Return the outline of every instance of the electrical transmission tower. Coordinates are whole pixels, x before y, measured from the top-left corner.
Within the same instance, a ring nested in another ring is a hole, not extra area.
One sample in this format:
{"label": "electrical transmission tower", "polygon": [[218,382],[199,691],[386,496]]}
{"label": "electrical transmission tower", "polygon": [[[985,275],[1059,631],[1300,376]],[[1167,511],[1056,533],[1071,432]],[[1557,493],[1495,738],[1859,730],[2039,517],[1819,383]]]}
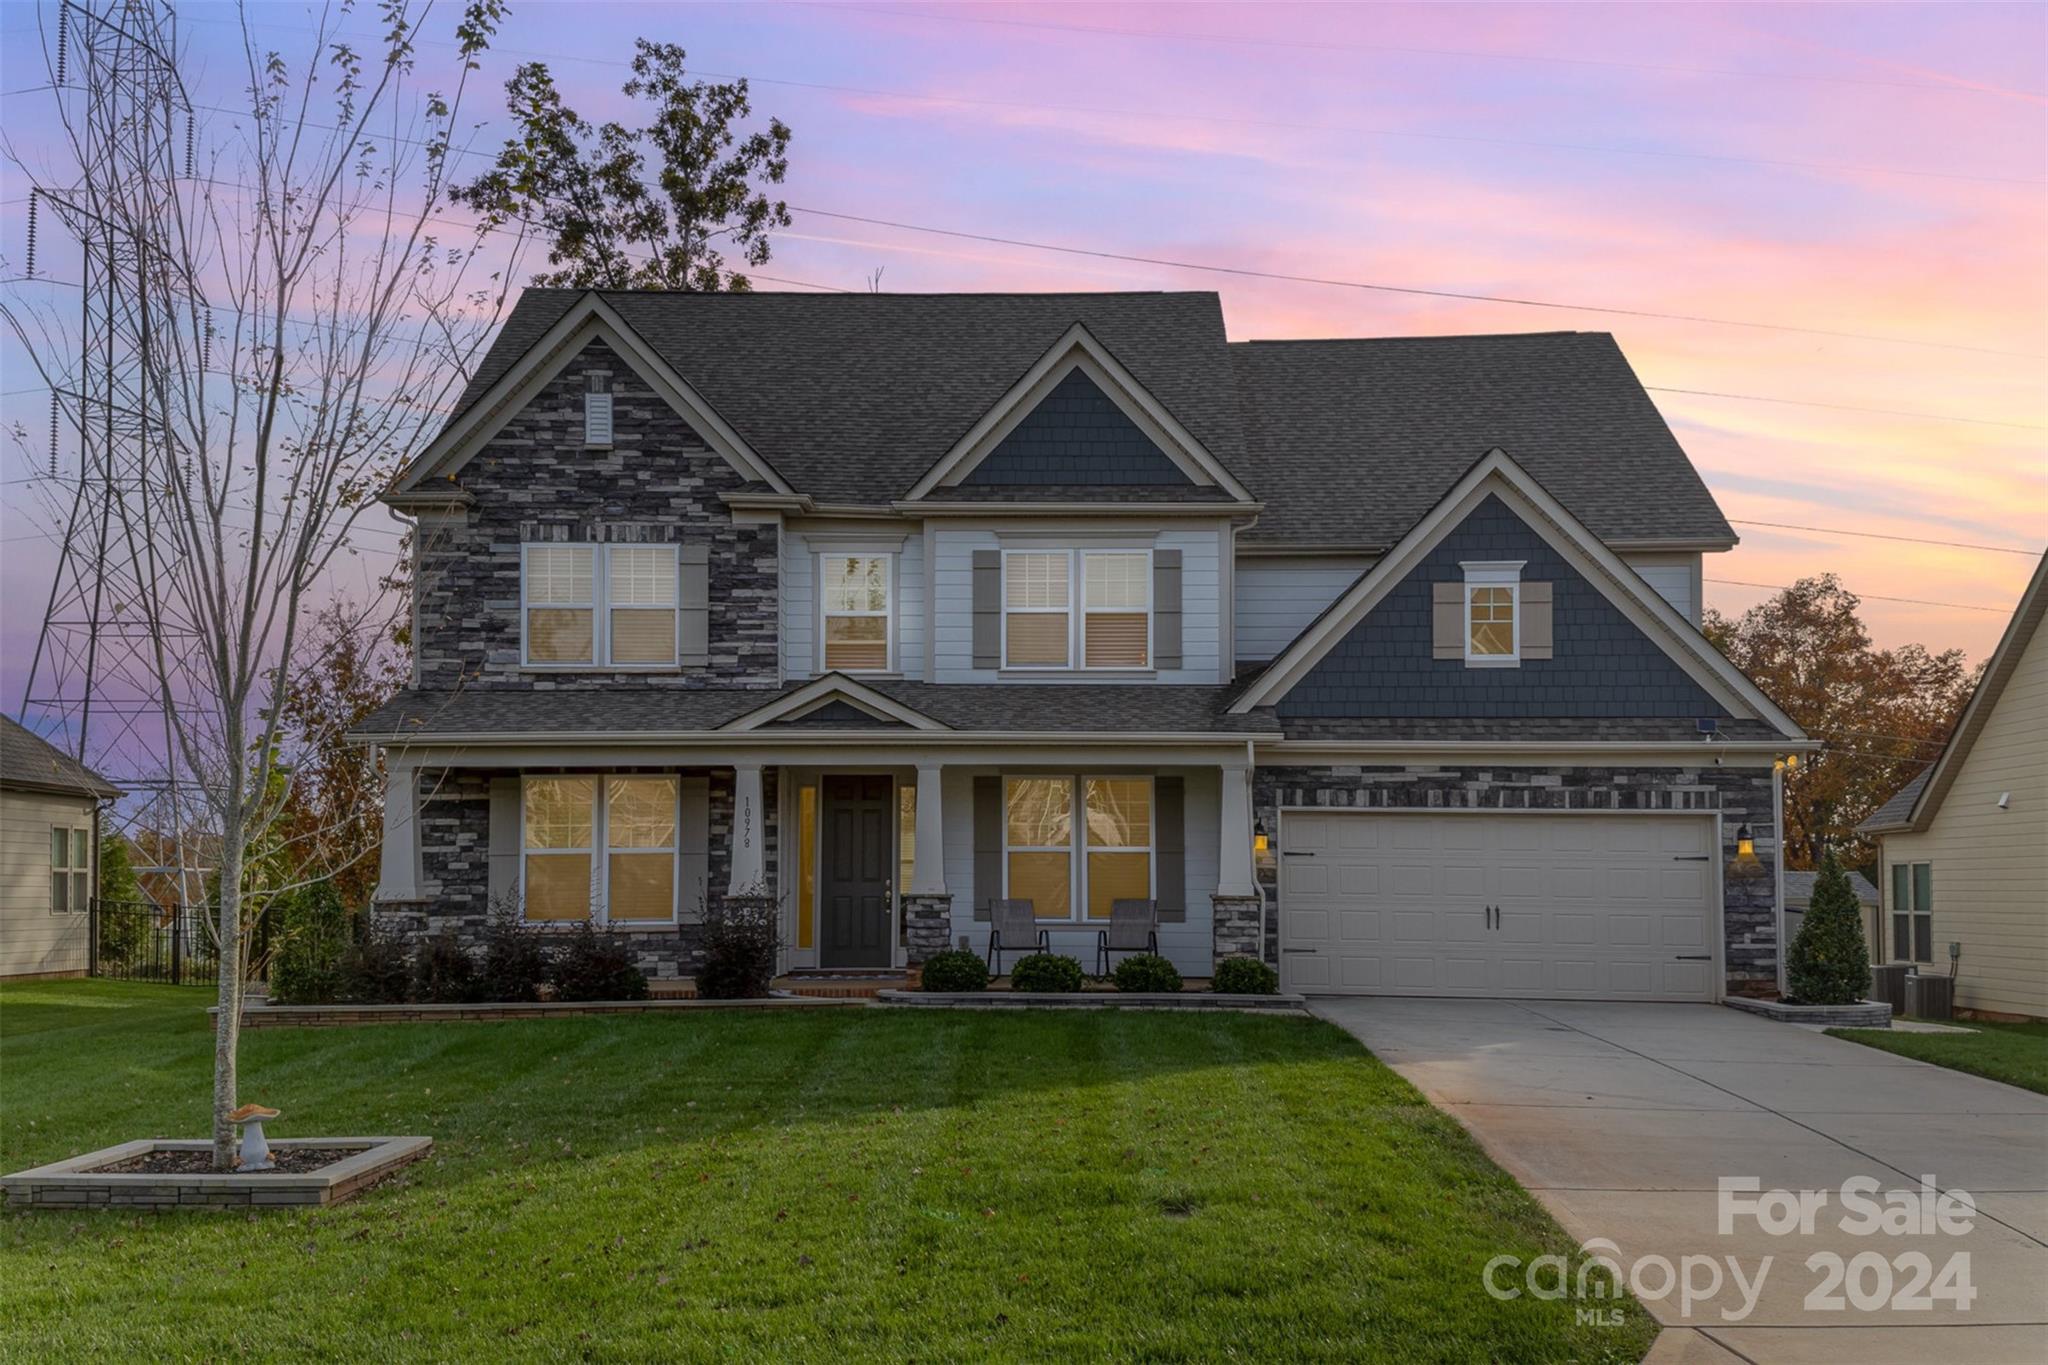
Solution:
{"label": "electrical transmission tower", "polygon": [[[165,409],[181,286],[157,249],[151,228],[177,194],[181,135],[187,176],[191,174],[192,108],[175,69],[175,14],[159,0],[59,0],[54,65],[57,98],[66,102],[78,164],[72,185],[36,186],[31,195],[29,274],[35,274],[35,208],[44,203],[69,230],[79,246],[82,306],[69,355],[36,354],[52,390],[51,470],[62,526],[59,559],[23,698],[24,721],[137,796],[127,814],[180,844],[188,824],[169,716],[188,694],[196,634],[161,609],[172,598],[159,588],[180,557],[158,491],[181,476],[179,452]],[[76,441],[77,481],[69,487],[58,462],[66,434]]]}

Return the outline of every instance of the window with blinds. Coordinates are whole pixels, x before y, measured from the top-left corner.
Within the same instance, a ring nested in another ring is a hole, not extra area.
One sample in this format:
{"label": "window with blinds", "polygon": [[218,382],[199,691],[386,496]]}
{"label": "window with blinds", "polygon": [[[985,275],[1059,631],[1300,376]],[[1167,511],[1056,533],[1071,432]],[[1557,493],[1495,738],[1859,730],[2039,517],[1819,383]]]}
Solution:
{"label": "window with blinds", "polygon": [[892,624],[892,557],[888,555],[831,555],[820,556],[820,585],[823,620],[823,668],[851,672],[884,671],[890,667]]}
{"label": "window with blinds", "polygon": [[1004,664],[1008,667],[1067,667],[1069,660],[1071,609],[1071,555],[1066,551],[1046,552],[1008,552],[1004,558]]}
{"label": "window with blinds", "polygon": [[525,919],[542,923],[594,922],[617,924],[673,923],[676,914],[680,844],[680,780],[672,775],[620,774],[531,776],[523,779],[521,797],[521,888]]}
{"label": "window with blinds", "polygon": [[1153,781],[1148,777],[1080,777],[1062,776],[1013,776],[1005,779],[1004,897],[1031,900],[1036,918],[1044,920],[1108,919],[1115,900],[1153,898]]}
{"label": "window with blinds", "polygon": [[1055,668],[1144,669],[1152,664],[1152,557],[1149,551],[1006,551],[1003,561],[1003,666],[1013,668]]}
{"label": "window with blinds", "polygon": [[679,565],[676,545],[544,544],[523,547],[523,660],[532,667],[605,666],[635,669],[676,667],[678,656]]}
{"label": "window with blinds", "polygon": [[1082,555],[1084,667],[1144,669],[1150,661],[1151,555],[1141,552],[1089,552]]}
{"label": "window with blinds", "polygon": [[677,558],[674,546],[608,546],[609,660],[615,664],[644,665],[674,664],[677,656]]}

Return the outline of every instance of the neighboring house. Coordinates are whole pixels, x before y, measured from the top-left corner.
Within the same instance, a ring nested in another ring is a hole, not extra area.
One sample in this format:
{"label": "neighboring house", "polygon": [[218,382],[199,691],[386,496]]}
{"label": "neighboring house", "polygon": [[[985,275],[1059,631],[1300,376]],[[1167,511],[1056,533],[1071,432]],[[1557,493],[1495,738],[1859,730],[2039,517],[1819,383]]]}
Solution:
{"label": "neighboring house", "polygon": [[[1783,891],[1785,938],[1788,946],[1800,929],[1810,902],[1818,872],[1786,870],[1783,874]],[[1882,961],[1878,951],[1881,941],[1881,927],[1878,922],[1880,899],[1876,889],[1863,874],[1851,871],[1846,874],[1857,899],[1863,932],[1873,962]]]}
{"label": "neighboring house", "polygon": [[416,523],[414,683],[355,732],[383,748],[389,786],[378,913],[412,931],[476,936],[494,904],[551,927],[592,919],[628,936],[660,975],[693,972],[705,916],[731,900],[765,896],[781,917],[787,968],[892,968],[987,940],[992,898],[1030,898],[1056,949],[1086,958],[1114,899],[1156,900],[1162,951],[1193,975],[1234,954],[1262,956],[1303,991],[1701,1000],[1777,987],[1775,759],[1813,745],[1699,633],[1701,559],[1736,537],[1609,335],[1583,333],[1231,344],[1215,294],[931,295],[682,294],[528,289],[441,433],[384,496]]}
{"label": "neighboring house", "polygon": [[121,796],[119,789],[8,717],[0,716],[0,977],[84,976],[89,966],[90,905],[97,892],[100,803]]}
{"label": "neighboring house", "polygon": [[1858,829],[1878,838],[1885,932],[1880,960],[1924,964],[1945,972],[1955,949],[1958,1008],[2048,1019],[2048,642],[2040,623],[2048,610],[2048,557],[2036,570],[1978,685],[1939,756]]}

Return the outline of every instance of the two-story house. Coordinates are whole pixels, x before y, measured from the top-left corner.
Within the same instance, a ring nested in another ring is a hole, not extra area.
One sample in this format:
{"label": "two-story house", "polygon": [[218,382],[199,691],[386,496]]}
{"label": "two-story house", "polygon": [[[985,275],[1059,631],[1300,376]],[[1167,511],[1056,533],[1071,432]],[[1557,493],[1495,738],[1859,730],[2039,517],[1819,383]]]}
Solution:
{"label": "two-story house", "polygon": [[689,975],[704,917],[725,897],[769,896],[780,909],[789,968],[889,968],[986,939],[991,898],[1029,898],[1055,949],[1086,956],[1113,899],[1155,899],[1164,953],[1196,976],[1227,955],[1261,955],[1304,991],[1701,1000],[1774,988],[1779,968],[1775,760],[1809,743],[1698,631],[1702,559],[1736,538],[1609,335],[1584,333],[1265,343],[1228,341],[1218,297],[1204,292],[1025,295],[684,294],[527,290],[442,433],[385,497],[416,524],[414,684],[357,732],[384,749],[389,780],[379,913],[415,930],[475,933],[494,904],[549,926],[589,920],[631,936],[660,975]]}

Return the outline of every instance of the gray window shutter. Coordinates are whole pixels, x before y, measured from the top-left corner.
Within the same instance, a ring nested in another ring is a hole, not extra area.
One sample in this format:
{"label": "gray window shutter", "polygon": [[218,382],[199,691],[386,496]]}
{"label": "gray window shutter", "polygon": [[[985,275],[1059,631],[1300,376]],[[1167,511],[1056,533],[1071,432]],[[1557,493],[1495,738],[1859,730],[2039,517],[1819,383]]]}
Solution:
{"label": "gray window shutter", "polygon": [[1549,582],[1522,582],[1519,591],[1521,615],[1519,649],[1520,658],[1533,660],[1553,658],[1553,584]]}
{"label": "gray window shutter", "polygon": [[997,776],[976,776],[973,781],[974,848],[974,917],[978,922],[991,920],[991,900],[1002,897],[1004,815],[1001,778]]}
{"label": "gray window shutter", "polygon": [[686,924],[701,924],[705,919],[709,873],[710,809],[708,776],[685,776],[680,779],[681,809],[680,852],[680,921]]}
{"label": "gray window shutter", "polygon": [[1162,776],[1155,779],[1154,817],[1156,902],[1161,922],[1180,923],[1186,920],[1185,820],[1184,780],[1178,776]]}
{"label": "gray window shutter", "polygon": [[489,784],[488,854],[488,899],[492,912],[502,907],[516,909],[520,883],[520,820],[521,782],[517,776],[491,778]]}
{"label": "gray window shutter", "polygon": [[1159,549],[1153,555],[1153,640],[1154,668],[1177,669],[1183,667],[1182,626],[1182,551],[1175,549]]}
{"label": "gray window shutter", "polygon": [[1465,627],[1464,584],[1459,581],[1441,581],[1433,584],[1433,659],[1463,659],[1465,655]]}
{"label": "gray window shutter", "polygon": [[703,667],[709,664],[708,634],[709,594],[709,546],[700,544],[678,545],[679,575],[679,616],[678,631],[679,663],[683,666]]}
{"label": "gray window shutter", "polygon": [[1001,662],[1001,593],[1001,552],[994,550],[977,550],[972,553],[972,609],[973,613],[972,666],[978,668],[998,668]]}

